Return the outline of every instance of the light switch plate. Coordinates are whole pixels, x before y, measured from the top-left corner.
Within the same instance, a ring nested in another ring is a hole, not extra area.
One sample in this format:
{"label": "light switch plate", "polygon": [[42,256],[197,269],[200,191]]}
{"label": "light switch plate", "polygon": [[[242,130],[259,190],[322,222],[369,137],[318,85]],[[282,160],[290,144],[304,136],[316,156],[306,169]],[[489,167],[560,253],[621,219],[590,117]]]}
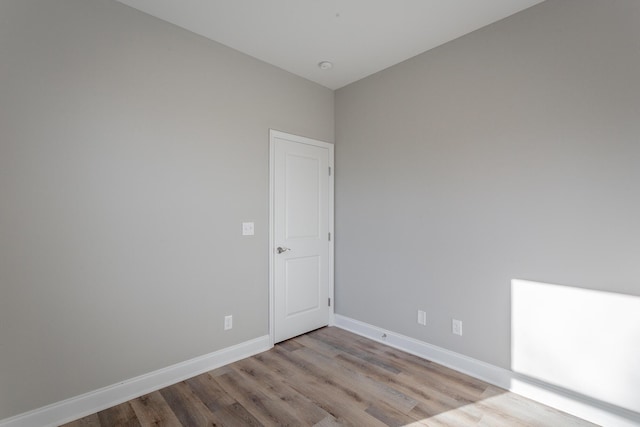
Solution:
{"label": "light switch plate", "polygon": [[249,236],[254,235],[254,222],[243,222],[242,225],[242,235],[245,236]]}

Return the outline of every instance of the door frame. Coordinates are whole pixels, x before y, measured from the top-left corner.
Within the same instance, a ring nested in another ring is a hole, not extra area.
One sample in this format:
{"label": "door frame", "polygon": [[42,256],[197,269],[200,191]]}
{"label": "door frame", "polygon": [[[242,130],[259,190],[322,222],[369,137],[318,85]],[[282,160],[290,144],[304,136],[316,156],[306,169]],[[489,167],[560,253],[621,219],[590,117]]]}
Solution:
{"label": "door frame", "polygon": [[334,144],[288,133],[269,128],[269,252],[269,336],[270,344],[273,348],[275,341],[275,271],[275,217],[274,213],[275,203],[275,146],[274,139],[279,138],[296,143],[305,144],[328,149],[329,158],[328,162],[331,172],[329,176],[328,189],[328,227],[331,238],[329,242],[328,270],[328,293],[331,303],[329,310],[329,326],[334,325],[335,316],[334,279],[334,244],[335,240],[334,225],[334,178],[335,174],[334,159]]}

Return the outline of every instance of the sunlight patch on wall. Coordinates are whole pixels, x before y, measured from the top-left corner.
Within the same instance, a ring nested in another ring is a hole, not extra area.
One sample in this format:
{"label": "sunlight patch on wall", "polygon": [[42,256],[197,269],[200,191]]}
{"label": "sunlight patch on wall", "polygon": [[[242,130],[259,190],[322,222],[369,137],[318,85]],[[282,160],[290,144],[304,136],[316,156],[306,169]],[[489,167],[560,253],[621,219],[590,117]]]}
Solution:
{"label": "sunlight patch on wall", "polygon": [[512,280],[511,288],[512,296],[512,371],[561,387],[601,401],[640,413],[640,297],[522,280]]}

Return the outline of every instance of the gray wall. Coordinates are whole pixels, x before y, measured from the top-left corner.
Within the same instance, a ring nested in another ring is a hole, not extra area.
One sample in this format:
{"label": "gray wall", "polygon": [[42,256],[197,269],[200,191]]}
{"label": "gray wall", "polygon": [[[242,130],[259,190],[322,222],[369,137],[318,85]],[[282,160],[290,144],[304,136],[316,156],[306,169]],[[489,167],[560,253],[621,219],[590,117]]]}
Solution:
{"label": "gray wall", "polygon": [[[640,83],[640,2],[633,0],[551,0],[336,91],[336,312],[506,368],[510,368],[510,280],[515,278],[640,295]],[[451,334],[451,318],[464,320],[464,336]],[[427,310],[427,327],[416,324],[416,309]],[[590,332],[568,330],[566,336]]]}
{"label": "gray wall", "polygon": [[[268,299],[268,128],[273,128],[332,142],[334,129],[333,92],[110,0],[1,0],[0,9],[0,419],[267,334]],[[241,221],[256,221],[256,236],[241,237]],[[223,332],[223,315],[234,314],[234,330]]]}

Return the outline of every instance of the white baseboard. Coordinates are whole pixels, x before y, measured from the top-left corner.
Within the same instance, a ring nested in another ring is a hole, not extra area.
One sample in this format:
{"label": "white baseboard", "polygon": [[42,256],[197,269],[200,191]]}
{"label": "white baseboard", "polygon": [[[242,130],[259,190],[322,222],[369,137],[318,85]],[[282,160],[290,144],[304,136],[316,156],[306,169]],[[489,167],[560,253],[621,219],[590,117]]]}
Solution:
{"label": "white baseboard", "polygon": [[551,385],[530,379],[513,372],[416,339],[337,314],[334,317],[335,326],[434,362],[529,398],[602,426],[613,427],[640,427],[640,414],[622,408],[596,401],[567,390],[561,390]]}
{"label": "white baseboard", "polygon": [[271,348],[269,336],[267,335],[183,362],[106,387],[96,390],[12,417],[0,421],[0,427],[29,427],[56,426],[108,408],[200,374],[265,351]]}

